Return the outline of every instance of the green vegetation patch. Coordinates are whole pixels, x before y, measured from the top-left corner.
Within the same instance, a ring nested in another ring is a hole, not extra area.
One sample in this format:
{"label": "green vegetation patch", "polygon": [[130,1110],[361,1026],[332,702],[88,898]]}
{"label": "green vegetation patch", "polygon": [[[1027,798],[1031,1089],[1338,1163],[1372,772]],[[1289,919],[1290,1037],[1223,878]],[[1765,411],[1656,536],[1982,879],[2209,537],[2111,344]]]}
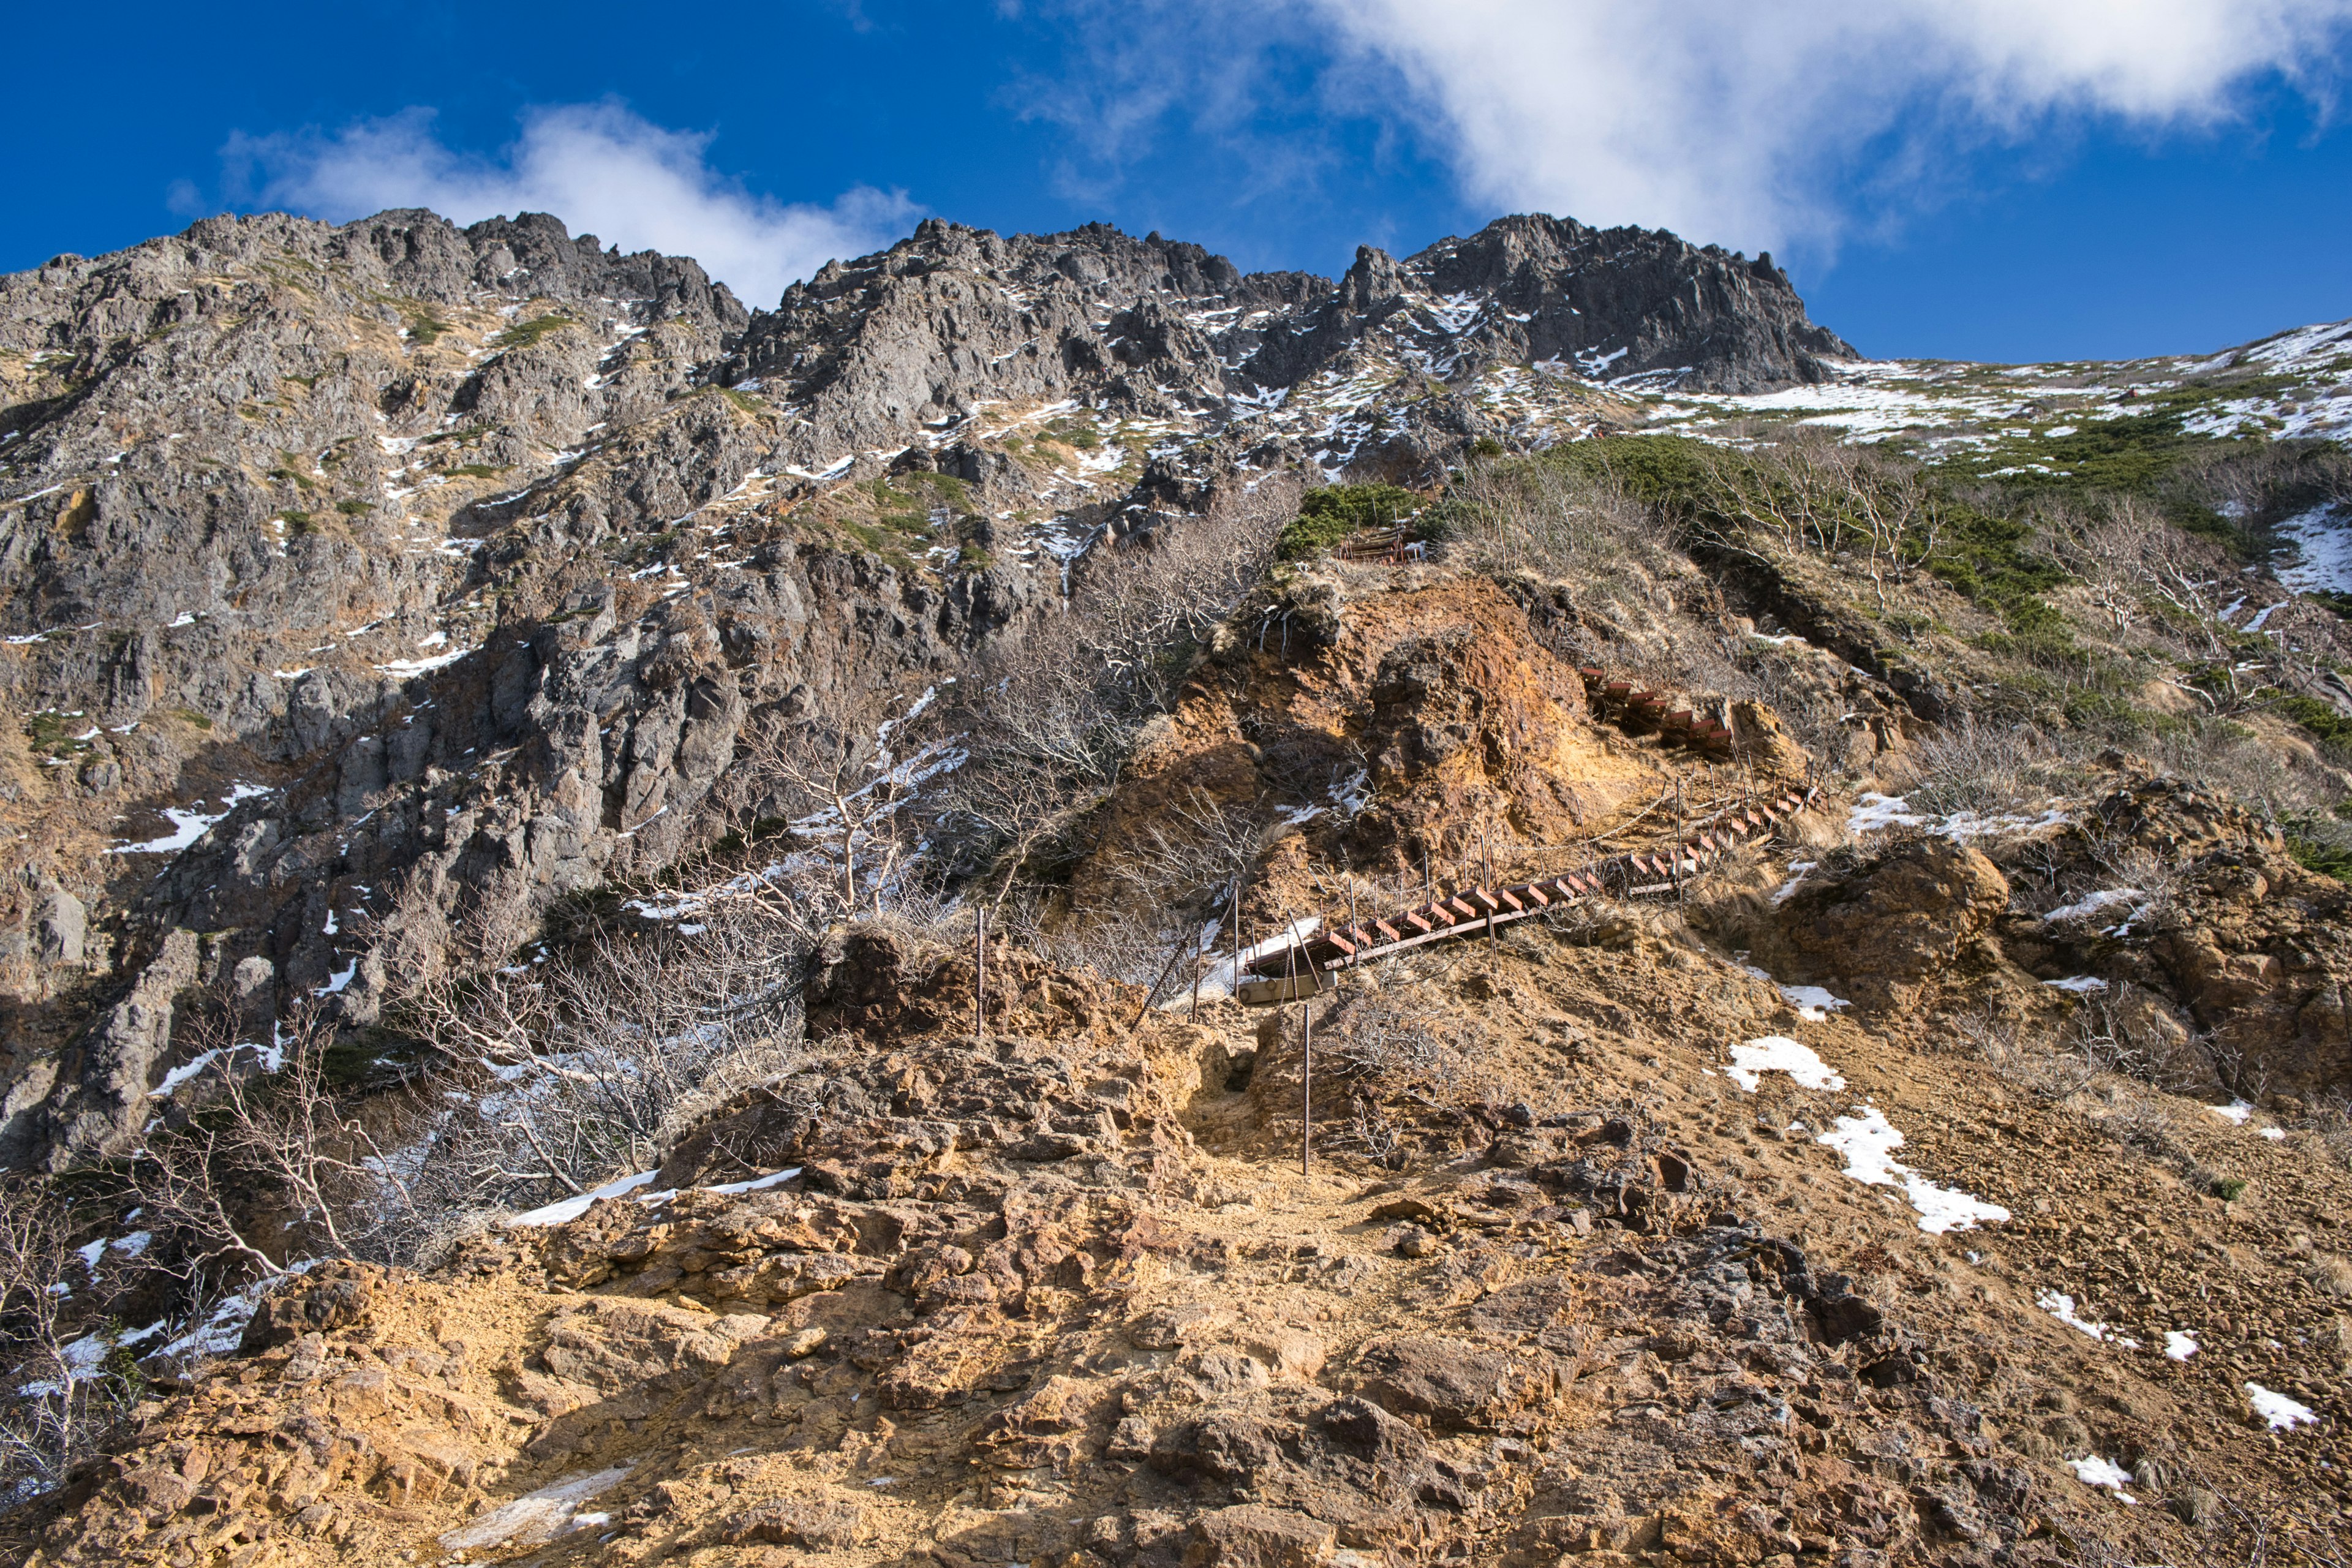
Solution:
{"label": "green vegetation patch", "polygon": [[1098,431],[1093,425],[1066,416],[1055,420],[1045,427],[1041,438],[1060,443],[1080,450],[1092,450],[1101,447],[1102,439]]}
{"label": "green vegetation patch", "polygon": [[2294,696],[2282,699],[2276,705],[2277,710],[2326,744],[2352,752],[2352,719],[2347,719],[2328,703],[2310,697]]}
{"label": "green vegetation patch", "polygon": [[2283,395],[2294,384],[2285,376],[2256,376],[2224,384],[2204,383],[2144,391],[2135,397],[2129,413],[2112,416],[2085,408],[2080,424],[2061,417],[2049,427],[2027,435],[1999,437],[1984,446],[1937,458],[1936,468],[1956,478],[1986,480],[2020,493],[2083,496],[2103,491],[2150,496],[2189,460],[2249,444],[2251,437],[2210,436],[2189,432],[2185,421],[2228,401]]}
{"label": "green vegetation patch", "polygon": [[1387,483],[1325,487],[1308,491],[1302,501],[1298,517],[1284,528],[1276,548],[1281,560],[1297,560],[1335,545],[1360,528],[1389,526],[1407,521],[1423,509],[1422,499],[1412,491]]}
{"label": "green vegetation patch", "polygon": [[90,743],[79,737],[89,727],[79,713],[71,714],[51,710],[34,713],[26,721],[25,731],[31,747],[37,753],[58,758],[90,751]]}
{"label": "green vegetation patch", "polygon": [[428,309],[410,314],[404,322],[412,342],[419,346],[429,346],[449,329],[448,323]]}
{"label": "green vegetation patch", "polygon": [[2352,885],[2352,847],[2336,837],[2310,837],[2291,828],[2284,835],[2288,854],[2305,868]]}
{"label": "green vegetation patch", "polygon": [[569,316],[551,312],[509,327],[495,337],[488,345],[493,352],[503,352],[531,347],[549,335],[563,328],[577,325],[576,321]]}

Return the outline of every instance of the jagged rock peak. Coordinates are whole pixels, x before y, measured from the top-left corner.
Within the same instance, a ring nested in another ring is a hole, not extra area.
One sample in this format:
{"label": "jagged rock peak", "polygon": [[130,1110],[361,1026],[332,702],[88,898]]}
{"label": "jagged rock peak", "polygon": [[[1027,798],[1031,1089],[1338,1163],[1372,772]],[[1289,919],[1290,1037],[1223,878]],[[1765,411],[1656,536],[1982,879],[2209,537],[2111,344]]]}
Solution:
{"label": "jagged rock peak", "polygon": [[207,216],[181,232],[94,258],[62,254],[35,270],[0,277],[0,346],[29,352],[84,350],[124,331],[159,330],[149,316],[199,308],[174,304],[195,279],[218,277],[225,266],[277,258],[350,269],[349,288],[375,289],[430,304],[456,304],[481,295],[576,300],[604,299],[633,301],[648,319],[680,319],[696,327],[740,332],[750,318],[742,304],[691,258],[604,247],[595,235],[571,236],[562,220],[544,213],[490,218],[462,227],[429,210],[395,208],[341,226],[279,213]]}

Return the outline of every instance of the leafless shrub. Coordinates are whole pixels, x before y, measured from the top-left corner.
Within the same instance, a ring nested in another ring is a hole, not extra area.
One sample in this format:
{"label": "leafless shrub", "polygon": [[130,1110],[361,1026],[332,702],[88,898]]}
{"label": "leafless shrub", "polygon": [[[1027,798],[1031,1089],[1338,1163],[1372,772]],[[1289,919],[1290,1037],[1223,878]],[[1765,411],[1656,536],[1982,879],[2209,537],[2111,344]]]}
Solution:
{"label": "leafless shrub", "polygon": [[1674,526],[1605,476],[1587,476],[1543,463],[1474,466],[1448,495],[1449,560],[1493,574],[1524,570],[1574,582],[1609,597],[1648,596],[1654,575],[1676,563]]}
{"label": "leafless shrub", "polygon": [[2176,532],[2172,526],[2151,510],[2128,501],[2111,507],[2086,509],[2062,502],[2043,507],[2033,518],[2036,551],[2061,564],[2075,581],[2074,592],[2119,639],[2147,620],[2149,577],[2147,563],[2160,550],[2160,533]]}
{"label": "leafless shrub", "polygon": [[2048,798],[2063,779],[2067,760],[2061,747],[2043,732],[2015,724],[1979,721],[1974,715],[1963,715],[1958,721],[1942,726],[1912,747],[1906,758],[1914,778],[1905,795],[1920,810],[1943,814],[1969,811],[1984,815],[2010,814]]}
{"label": "leafless shrub", "polygon": [[2054,1102],[2065,1100],[2090,1085],[2099,1070],[2082,1050],[2070,1048],[2070,1042],[2042,1035],[2022,1016],[1981,1012],[1957,1017],[1954,1028],[1973,1053],[1997,1074],[2042,1099]]}
{"label": "leafless shrub", "polygon": [[1073,838],[1118,776],[1146,722],[1172,707],[1195,651],[1240,601],[1262,582],[1293,497],[1270,485],[1209,517],[1169,521],[1131,543],[1098,547],[1081,563],[1064,611],[991,651],[980,670],[959,685],[951,723],[967,760],[942,781],[933,841],[964,876],[982,878],[1001,905],[1024,876],[1035,882],[1084,850]]}
{"label": "leafless shrub", "polygon": [[2291,1119],[2295,1127],[2315,1137],[2338,1166],[2352,1170],[2352,1094],[2338,1087],[2305,1099],[2302,1111]]}
{"label": "leafless shrub", "polygon": [[1338,1072],[1394,1086],[1411,1082],[1451,1083],[1463,1067],[1456,1051],[1439,1033],[1437,1014],[1399,999],[1391,992],[1349,992],[1327,1015],[1318,1047]]}
{"label": "leafless shrub", "polygon": [[76,1228],[72,1215],[51,1188],[26,1183],[0,1194],[0,1510],[55,1488],[78,1466],[97,1455],[142,1395],[142,1382],[126,1352],[108,1347],[103,1311],[92,1310],[99,1281],[72,1245]]}
{"label": "leafless shrub", "polygon": [[1150,823],[1111,869],[1112,878],[1130,888],[1146,907],[1196,906],[1222,900],[1258,860],[1275,826],[1274,815],[1260,802],[1231,806],[1195,786],[1160,819]]}
{"label": "leafless shrub", "polygon": [[146,1225],[170,1243],[168,1251],[183,1276],[217,1279],[283,1273],[289,1261],[306,1257],[357,1258],[376,1251],[384,1237],[409,1234],[427,1222],[398,1160],[390,1156],[350,1097],[331,1083],[328,1062],[334,1029],[317,1011],[306,1008],[276,1024],[268,1046],[243,1040],[233,1011],[218,1006],[198,1012],[194,1028],[201,1071],[194,1081],[194,1108],[177,1125],[156,1130],[133,1154],[129,1175]]}
{"label": "leafless shrub", "polygon": [[2104,1096],[2104,1109],[2097,1113],[2110,1133],[2126,1145],[2185,1165],[2193,1163],[2193,1157],[2179,1139],[2179,1117],[2168,1098],[2128,1084],[2116,1086]]}
{"label": "leafless shrub", "polygon": [[830,869],[843,911],[866,908],[878,915],[896,890],[903,862],[918,837],[912,807],[922,784],[959,763],[961,753],[948,741],[917,745],[898,756],[845,727],[779,721],[749,729],[739,743],[740,791],[750,801],[753,826],[780,819],[792,842]]}
{"label": "leafless shrub", "polygon": [[604,938],[579,953],[511,965],[421,992],[408,1000],[404,1020],[438,1058],[428,1096],[420,1100],[415,1141],[393,1165],[444,1215],[526,1205],[583,1192],[616,1175],[648,1168],[680,1125],[706,1108],[787,1069],[798,1056],[798,989],[824,906],[807,879],[793,885],[759,873],[650,907],[671,917],[677,930]]}
{"label": "leafless shrub", "polygon": [[1809,552],[1852,563],[1873,584],[1880,611],[1890,608],[1889,587],[1899,587],[1934,559],[1950,525],[1953,509],[1941,488],[1928,479],[1917,464],[1841,441],[1829,432],[1800,426],[1776,431],[1770,443],[1715,454],[1707,468],[1706,503],[1693,517],[1698,538],[1736,554],[1752,554],[1766,542],[1787,552]]}
{"label": "leafless shrub", "polygon": [[2294,749],[2280,747],[2235,721],[2202,717],[2152,736],[2147,743],[2151,759],[2166,771],[2211,793],[2225,794],[2273,823],[2330,811],[2344,795],[2344,786],[2331,768]]}

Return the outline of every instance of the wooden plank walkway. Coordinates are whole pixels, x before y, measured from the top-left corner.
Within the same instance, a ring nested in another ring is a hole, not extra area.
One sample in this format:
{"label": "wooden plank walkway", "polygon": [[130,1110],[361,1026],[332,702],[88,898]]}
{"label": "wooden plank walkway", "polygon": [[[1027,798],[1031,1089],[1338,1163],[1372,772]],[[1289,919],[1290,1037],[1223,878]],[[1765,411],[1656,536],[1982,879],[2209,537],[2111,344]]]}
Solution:
{"label": "wooden plank walkway", "polygon": [[1427,944],[1473,936],[1565,906],[1600,898],[1644,899],[1671,896],[1743,843],[1769,835],[1782,821],[1810,805],[1822,793],[1818,787],[1787,792],[1754,805],[1738,805],[1717,813],[1672,847],[1618,855],[1566,873],[1492,889],[1477,888],[1444,894],[1423,904],[1377,919],[1327,921],[1318,935],[1245,963],[1236,997],[1245,1005],[1270,1005],[1324,990],[1323,973],[1356,966]]}

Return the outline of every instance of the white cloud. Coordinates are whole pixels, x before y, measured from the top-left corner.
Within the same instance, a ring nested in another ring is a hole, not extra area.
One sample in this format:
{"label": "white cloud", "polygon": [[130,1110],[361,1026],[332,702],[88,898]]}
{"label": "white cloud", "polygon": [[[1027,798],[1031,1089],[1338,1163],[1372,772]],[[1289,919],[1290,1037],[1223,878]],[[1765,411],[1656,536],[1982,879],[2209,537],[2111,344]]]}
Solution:
{"label": "white cloud", "polygon": [[224,156],[257,201],[341,221],[403,205],[429,207],[460,223],[540,210],[626,250],[648,248],[693,258],[752,305],[772,305],[789,283],[810,276],[829,258],[853,257],[883,247],[906,232],[919,211],[902,193],[855,187],[828,205],[789,204],[750,193],[714,171],[704,159],[710,135],[655,125],[614,102],[536,108],[523,117],[520,138],[494,158],[456,152],[435,136],[431,110],[415,109],[339,131],[232,138]]}
{"label": "white cloud", "polygon": [[1356,64],[1392,77],[1435,130],[1470,196],[1485,204],[1548,210],[1600,224],[1639,223],[1751,248],[1797,242],[1834,245],[1859,187],[1892,209],[1952,176],[1967,150],[1988,142],[2019,142],[2089,119],[2155,132],[2216,127],[2238,114],[2248,88],[2276,75],[2324,101],[2352,17],[2352,0],[1809,0],[1794,5],[1695,0],[1660,6],[1617,0],[1289,0],[1321,17]]}

